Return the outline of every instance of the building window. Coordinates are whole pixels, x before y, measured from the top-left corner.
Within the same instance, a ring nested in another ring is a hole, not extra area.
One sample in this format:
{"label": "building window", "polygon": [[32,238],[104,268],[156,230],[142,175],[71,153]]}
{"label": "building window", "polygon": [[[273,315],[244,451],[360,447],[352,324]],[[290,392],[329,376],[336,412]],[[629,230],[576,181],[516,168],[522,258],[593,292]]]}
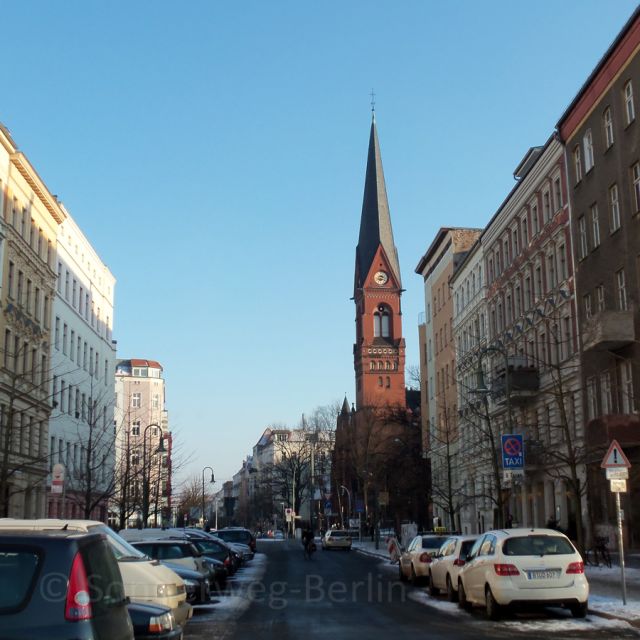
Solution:
{"label": "building window", "polygon": [[592,231],[592,240],[593,248],[597,248],[600,244],[600,238],[599,217],[597,204],[592,204],[590,211],[591,215]]}
{"label": "building window", "polygon": [[41,317],[41,308],[40,310],[41,302],[41,290],[37,287],[35,288],[34,303],[34,316],[36,321],[40,323]]}
{"label": "building window", "polygon": [[595,418],[597,414],[597,383],[596,378],[592,376],[588,378],[586,382],[587,390],[587,411],[588,419],[591,420]]}
{"label": "building window", "polygon": [[528,236],[528,225],[527,216],[525,215],[521,220],[522,242],[523,248],[527,247],[529,243]]}
{"label": "building window", "polygon": [[[514,257],[519,256],[520,252],[518,240],[518,232],[517,228],[512,230],[512,239],[513,251]],[[475,273],[473,276],[473,290],[475,294]]]}
{"label": "building window", "polygon": [[613,232],[619,229],[621,225],[619,197],[617,184],[613,184],[609,189],[610,218],[610,230]]}
{"label": "building window", "polygon": [[139,392],[134,392],[132,395],[132,407],[135,408],[140,408],[141,406],[141,393]]}
{"label": "building window", "polygon": [[588,252],[587,230],[585,216],[580,216],[578,220],[579,249],[579,259],[584,259]]}
{"label": "building window", "polygon": [[595,309],[599,312],[604,311],[606,307],[605,300],[605,292],[604,285],[601,284],[596,287],[596,302],[597,308]]}
{"label": "building window", "polygon": [[54,343],[55,348],[58,349],[60,348],[60,318],[56,316],[55,322]]}
{"label": "building window", "polygon": [[617,294],[618,308],[621,310],[627,310],[628,306],[627,303],[627,299],[625,279],[625,275],[624,268],[616,272],[616,280]]}
{"label": "building window", "polygon": [[573,159],[575,175],[576,183],[580,182],[582,178],[582,165],[581,154],[579,145],[575,145],[573,152]]}
{"label": "building window", "polygon": [[611,377],[608,371],[600,374],[601,401],[602,415],[608,415],[612,413]]}
{"label": "building window", "polygon": [[554,205],[556,211],[562,208],[563,205],[562,192],[560,177],[556,177],[554,180]]}
{"label": "building window", "polygon": [[24,277],[23,273],[20,269],[18,272],[17,287],[17,294],[16,298],[19,306],[22,306],[23,302],[23,283]]}
{"label": "building window", "polygon": [[583,137],[584,156],[584,163],[585,173],[587,173],[593,168],[594,164],[594,156],[592,134],[589,128],[585,133]]}
{"label": "building window", "polygon": [[378,386],[381,387],[383,386],[383,379],[380,375],[378,378]]}
{"label": "building window", "polygon": [[558,250],[559,260],[559,277],[561,282],[568,278],[567,257],[566,250],[566,246],[564,243],[559,246]]}
{"label": "building window", "polygon": [[540,228],[539,222],[537,205],[532,203],[531,208],[532,231],[532,235],[535,237],[539,232]]}
{"label": "building window", "polygon": [[557,282],[556,280],[555,255],[552,253],[547,256],[547,270],[548,288],[552,288],[556,286]]}
{"label": "building window", "polygon": [[603,114],[603,124],[605,136],[605,141],[607,149],[613,145],[614,141],[613,124],[611,107],[607,107]]}
{"label": "building window", "polygon": [[551,215],[551,197],[549,191],[545,191],[543,194],[543,218],[545,223],[549,222]]}
{"label": "building window", "polygon": [[635,117],[635,111],[633,94],[633,90],[631,81],[628,81],[624,86],[624,94],[625,110],[627,125],[634,121]]}
{"label": "building window", "polygon": [[139,436],[140,434],[140,422],[134,422],[132,426],[131,431],[131,435],[134,436]]}
{"label": "building window", "polygon": [[588,293],[583,296],[583,304],[585,315],[585,319],[589,320],[592,316],[592,300],[591,295],[592,294]]}
{"label": "building window", "polygon": [[68,325],[64,322],[63,329],[63,354],[67,356],[68,342]]}
{"label": "building window", "polygon": [[621,403],[622,413],[629,414],[636,412],[635,407],[633,384],[632,360],[626,360],[620,363],[620,381]]}
{"label": "building window", "polygon": [[15,266],[13,262],[9,260],[8,271],[8,294],[9,298],[13,298],[13,288],[14,272]]}
{"label": "building window", "polygon": [[634,196],[635,212],[640,212],[640,163],[636,163],[632,168],[632,175]]}
{"label": "building window", "polygon": [[390,337],[390,315],[388,309],[382,305],[380,305],[374,314],[374,337],[381,337],[386,338]]}

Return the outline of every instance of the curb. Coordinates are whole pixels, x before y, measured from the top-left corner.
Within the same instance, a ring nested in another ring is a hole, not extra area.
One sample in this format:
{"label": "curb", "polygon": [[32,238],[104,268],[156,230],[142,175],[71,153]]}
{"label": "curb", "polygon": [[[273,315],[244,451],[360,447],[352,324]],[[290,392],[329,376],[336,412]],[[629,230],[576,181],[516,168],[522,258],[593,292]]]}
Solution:
{"label": "curb", "polygon": [[622,621],[626,622],[635,628],[640,629],[640,618],[628,618],[607,612],[596,610],[589,608],[588,610],[588,614],[610,620],[615,620]]}

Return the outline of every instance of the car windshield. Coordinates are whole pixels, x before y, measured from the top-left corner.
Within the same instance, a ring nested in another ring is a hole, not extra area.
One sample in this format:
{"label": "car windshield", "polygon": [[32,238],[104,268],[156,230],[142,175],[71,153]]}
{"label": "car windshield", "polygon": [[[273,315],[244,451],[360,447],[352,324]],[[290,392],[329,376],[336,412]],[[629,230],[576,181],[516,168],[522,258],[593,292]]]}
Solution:
{"label": "car windshield", "polygon": [[422,549],[431,549],[436,550],[440,548],[444,542],[450,539],[446,536],[423,536],[422,541]]}
{"label": "car windshield", "polygon": [[556,555],[563,555],[574,554],[575,550],[568,539],[561,536],[549,535],[529,535],[509,538],[503,542],[503,554],[509,556],[533,556]]}

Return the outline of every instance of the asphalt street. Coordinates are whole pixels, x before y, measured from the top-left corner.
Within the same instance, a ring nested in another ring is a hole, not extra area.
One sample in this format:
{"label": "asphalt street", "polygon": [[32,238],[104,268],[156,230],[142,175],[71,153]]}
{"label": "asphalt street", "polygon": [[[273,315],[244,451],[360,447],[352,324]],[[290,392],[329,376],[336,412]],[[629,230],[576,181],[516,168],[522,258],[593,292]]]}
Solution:
{"label": "asphalt street", "polygon": [[541,614],[511,615],[499,622],[488,622],[480,610],[468,614],[441,599],[432,604],[424,589],[400,583],[396,567],[353,551],[318,551],[311,560],[305,560],[299,541],[259,542],[261,569],[240,583],[231,581],[229,588],[232,598],[240,604],[230,608],[224,604],[226,595],[204,612],[198,612],[187,626],[185,638],[208,639],[313,640],[389,640],[390,636],[456,640],[512,638],[548,639],[551,634],[555,640],[570,638],[639,638],[638,632],[630,628],[602,628],[600,620],[574,621],[566,612],[559,610],[547,611]]}

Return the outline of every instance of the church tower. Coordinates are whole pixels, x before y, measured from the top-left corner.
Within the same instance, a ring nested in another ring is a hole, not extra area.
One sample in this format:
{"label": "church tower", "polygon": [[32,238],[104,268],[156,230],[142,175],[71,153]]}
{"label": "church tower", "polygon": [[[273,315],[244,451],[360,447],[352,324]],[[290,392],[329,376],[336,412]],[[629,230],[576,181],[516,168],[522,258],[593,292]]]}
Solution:
{"label": "church tower", "polygon": [[405,343],[402,332],[401,295],[402,289],[398,255],[394,242],[374,112],[371,126],[359,239],[356,251],[354,290],[354,298],[356,313],[356,341],[354,345],[354,363],[356,383],[356,409],[368,406],[406,406],[404,367],[405,363]]}

